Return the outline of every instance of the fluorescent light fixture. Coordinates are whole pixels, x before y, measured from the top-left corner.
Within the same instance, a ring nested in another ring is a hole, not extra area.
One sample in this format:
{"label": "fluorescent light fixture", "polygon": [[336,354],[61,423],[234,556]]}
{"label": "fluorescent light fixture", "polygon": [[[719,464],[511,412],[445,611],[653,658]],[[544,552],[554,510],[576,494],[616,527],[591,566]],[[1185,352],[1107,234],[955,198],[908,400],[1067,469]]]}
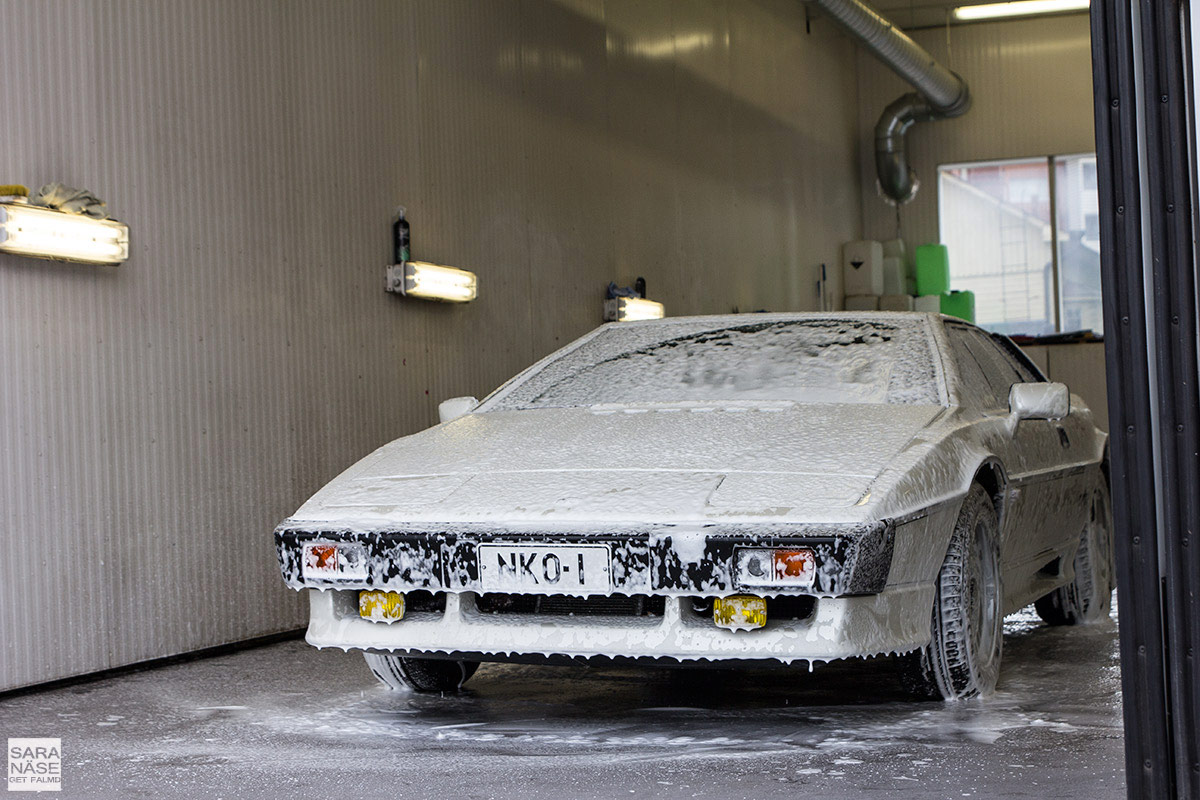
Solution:
{"label": "fluorescent light fixture", "polygon": [[606,321],[634,321],[660,319],[665,316],[665,307],[660,303],[640,298],[618,297],[605,300],[604,317]]}
{"label": "fluorescent light fixture", "polygon": [[468,302],[477,298],[477,276],[472,272],[465,270],[423,262],[410,261],[389,269],[389,289],[410,297],[447,302]]}
{"label": "fluorescent light fixture", "polygon": [[1085,10],[1090,7],[1090,0],[1013,0],[1009,2],[994,3],[956,7],[953,12],[954,18],[960,21],[973,21]]}
{"label": "fluorescent light fixture", "polygon": [[0,251],[33,257],[109,265],[116,265],[128,260],[128,226],[114,220],[104,220],[18,203],[0,203]]}

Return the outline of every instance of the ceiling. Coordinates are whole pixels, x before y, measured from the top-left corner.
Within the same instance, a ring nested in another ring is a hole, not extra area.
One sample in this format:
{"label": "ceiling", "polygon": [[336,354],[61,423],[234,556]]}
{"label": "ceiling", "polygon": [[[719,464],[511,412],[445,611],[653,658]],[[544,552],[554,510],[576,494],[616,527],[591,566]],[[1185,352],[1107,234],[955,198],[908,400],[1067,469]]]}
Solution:
{"label": "ceiling", "polygon": [[940,26],[945,25],[953,8],[966,5],[976,5],[999,0],[866,0],[866,2],[894,23],[904,29]]}

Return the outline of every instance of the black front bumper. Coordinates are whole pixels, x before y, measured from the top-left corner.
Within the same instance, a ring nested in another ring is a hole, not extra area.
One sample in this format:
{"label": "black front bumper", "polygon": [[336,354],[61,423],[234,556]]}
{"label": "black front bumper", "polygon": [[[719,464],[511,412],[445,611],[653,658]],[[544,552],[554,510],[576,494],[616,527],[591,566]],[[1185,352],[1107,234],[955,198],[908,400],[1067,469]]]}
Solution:
{"label": "black front bumper", "polygon": [[[739,547],[808,547],[817,555],[815,584],[802,590],[771,589],[769,593],[798,593],[834,596],[878,593],[885,587],[892,563],[895,526],[888,520],[864,525],[826,525],[796,524],[687,526],[687,536],[705,535],[704,555],[698,562],[682,562],[672,543],[672,531],[684,531],[684,527],[664,526],[589,529],[506,529],[500,526],[476,524],[395,526],[372,530],[357,530],[287,521],[274,532],[283,579],[291,588],[371,588],[440,591],[480,591],[477,546],[482,543],[607,544],[611,549],[612,592],[630,594],[708,595],[738,592],[734,579],[734,552]],[[358,544],[363,558],[351,575],[338,578],[305,577],[302,566],[304,543],[315,541]],[[750,592],[763,595],[761,588]]]}

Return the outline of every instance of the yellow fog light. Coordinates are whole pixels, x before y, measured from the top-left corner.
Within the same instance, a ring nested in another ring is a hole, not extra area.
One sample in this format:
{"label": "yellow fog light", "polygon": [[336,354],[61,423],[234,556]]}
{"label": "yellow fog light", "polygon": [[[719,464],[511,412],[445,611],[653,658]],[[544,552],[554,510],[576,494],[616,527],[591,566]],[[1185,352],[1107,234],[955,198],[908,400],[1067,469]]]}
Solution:
{"label": "yellow fog light", "polygon": [[389,591],[372,590],[359,592],[359,611],[360,617],[371,621],[394,622],[402,619],[405,612],[405,594]]}
{"label": "yellow fog light", "polygon": [[713,618],[716,625],[733,631],[758,629],[765,626],[767,619],[767,607],[765,598],[746,595],[738,595],[715,599],[713,606]]}

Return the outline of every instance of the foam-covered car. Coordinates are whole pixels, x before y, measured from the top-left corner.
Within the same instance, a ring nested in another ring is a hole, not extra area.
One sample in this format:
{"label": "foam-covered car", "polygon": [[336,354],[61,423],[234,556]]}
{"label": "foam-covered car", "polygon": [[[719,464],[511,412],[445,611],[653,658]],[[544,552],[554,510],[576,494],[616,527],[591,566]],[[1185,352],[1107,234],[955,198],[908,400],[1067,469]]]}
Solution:
{"label": "foam-covered car", "polygon": [[372,670],[388,686],[426,691],[454,691],[484,661],[632,660],[671,665],[820,662],[893,653],[916,693],[954,699],[990,691],[998,680],[1004,615],[1033,602],[1048,623],[1069,624],[1101,618],[1109,611],[1113,575],[1106,437],[1081,399],[1045,377],[1008,339],[941,315],[909,313],[797,314],[697,317],[604,325],[525,370],[482,401],[461,397],[441,404],[442,424],[384,445],[322,488],[274,533],[286,585],[310,591],[309,644],[363,651]]}

